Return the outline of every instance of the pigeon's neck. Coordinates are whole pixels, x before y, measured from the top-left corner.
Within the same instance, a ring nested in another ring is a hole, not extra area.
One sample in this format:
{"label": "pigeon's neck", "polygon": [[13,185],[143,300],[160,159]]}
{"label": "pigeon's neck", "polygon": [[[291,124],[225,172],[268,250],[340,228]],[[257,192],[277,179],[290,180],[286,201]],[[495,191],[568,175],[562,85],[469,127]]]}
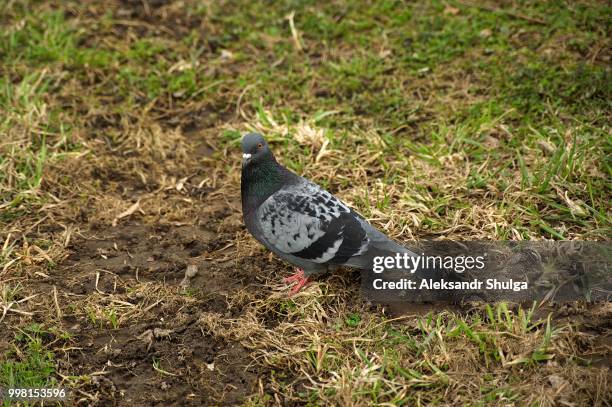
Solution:
{"label": "pigeon's neck", "polygon": [[283,183],[290,173],[285,169],[273,158],[245,166],[242,170],[241,185],[242,205],[244,210],[249,211],[254,210],[270,196],[282,187]]}

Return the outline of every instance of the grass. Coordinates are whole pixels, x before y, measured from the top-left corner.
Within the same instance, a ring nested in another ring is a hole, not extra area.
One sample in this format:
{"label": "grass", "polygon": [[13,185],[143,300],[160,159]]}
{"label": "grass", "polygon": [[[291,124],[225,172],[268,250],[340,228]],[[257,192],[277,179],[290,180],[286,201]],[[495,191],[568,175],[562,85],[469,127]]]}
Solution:
{"label": "grass", "polygon": [[[536,401],[537,395],[526,396],[513,389],[512,382],[524,380],[533,375],[541,363],[554,358],[554,347],[564,343],[567,337],[565,331],[551,328],[550,320],[533,319],[534,309],[510,311],[504,303],[487,308],[485,319],[479,313],[467,317],[450,312],[430,313],[426,316],[383,320],[368,315],[358,327],[350,325],[351,329],[336,330],[320,337],[316,334],[322,330],[317,319],[306,318],[291,322],[284,322],[273,331],[286,333],[281,337],[271,338],[274,332],[259,327],[256,323],[244,325],[245,318],[228,321],[220,316],[207,315],[201,322],[220,334],[237,335],[244,338],[258,359],[276,369],[287,366],[307,379],[303,387],[310,392],[300,393],[286,383],[275,383],[279,391],[288,392],[287,399],[297,401],[305,398],[325,404],[330,402],[412,404],[418,402],[427,403],[457,400],[471,392],[482,392],[483,401],[521,400],[526,404]],[[466,365],[477,364],[482,373],[471,377],[468,389],[462,383],[461,371]],[[344,314],[334,306],[342,306],[337,299],[327,297],[324,310],[339,316]],[[499,371],[513,372],[505,379],[498,375]],[[288,335],[292,330],[300,331],[302,336]],[[250,309],[246,312],[259,313],[262,309]],[[445,389],[453,394],[440,395]],[[355,315],[348,314],[347,321]]]}
{"label": "grass", "polygon": [[[108,4],[27,0],[0,5],[0,266],[2,322],[10,328],[0,335],[0,384],[46,386],[65,384],[75,388],[84,403],[109,402],[119,396],[109,383],[125,382],[103,364],[128,348],[142,325],[178,330],[190,307],[197,307],[197,338],[180,332],[151,340],[141,360],[122,361],[149,385],[133,391],[150,396],[162,380],[166,395],[187,382],[186,394],[206,395],[205,403],[228,403],[227,388],[240,387],[240,402],[252,405],[287,404],[548,404],[563,403],[608,405],[606,369],[590,365],[583,356],[602,353],[595,334],[585,331],[580,318],[565,320],[543,315],[541,309],[492,304],[458,310],[410,311],[396,319],[360,301],[355,287],[343,276],[320,281],[294,299],[281,298],[276,280],[286,267],[270,259],[244,231],[239,211],[239,139],[245,130],[263,132],[284,165],[331,190],[398,241],[432,238],[475,240],[608,240],[611,235],[611,105],[609,3],[596,1],[548,2],[397,1],[244,3],[183,1]],[[185,224],[212,231],[226,240],[205,246],[196,256],[178,254],[156,274],[146,268],[177,248],[147,253],[141,267],[124,271],[113,261],[125,252],[138,261],[138,242],[180,233]],[[199,358],[163,353],[187,337],[199,354],[203,334],[210,343],[236,343],[248,353],[241,359],[225,347],[217,352],[231,362],[182,369],[178,362]],[[108,246],[85,260],[86,242],[101,241],[105,232],[140,225],[155,227],[124,247]],[[174,276],[186,263],[202,260],[203,285],[178,289]],[[236,276],[251,263],[261,267],[258,274],[240,278],[238,286],[206,288],[216,274]],[[253,368],[260,381],[254,386],[231,384],[229,379]],[[86,353],[87,363],[81,363],[67,344],[69,340]],[[224,312],[215,309],[214,295],[223,295]],[[111,355],[99,365],[93,355]],[[219,266],[233,261],[231,274]],[[232,356],[241,362],[232,372]]]}
{"label": "grass", "polygon": [[46,331],[36,324],[32,324],[21,330],[14,336],[15,344],[13,358],[3,360],[0,364],[0,378],[4,387],[43,387],[52,386],[56,383],[53,374],[55,371],[55,360],[54,353],[48,350],[43,341],[45,336],[52,335],[51,332]]}

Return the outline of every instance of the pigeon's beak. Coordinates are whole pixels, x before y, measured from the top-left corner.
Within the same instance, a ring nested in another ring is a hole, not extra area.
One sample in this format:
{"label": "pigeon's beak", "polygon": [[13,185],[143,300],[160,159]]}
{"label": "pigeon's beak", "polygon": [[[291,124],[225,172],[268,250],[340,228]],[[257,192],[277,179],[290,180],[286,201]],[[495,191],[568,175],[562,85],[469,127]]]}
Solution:
{"label": "pigeon's beak", "polygon": [[244,167],[251,159],[252,155],[248,153],[243,153],[243,157],[242,166]]}

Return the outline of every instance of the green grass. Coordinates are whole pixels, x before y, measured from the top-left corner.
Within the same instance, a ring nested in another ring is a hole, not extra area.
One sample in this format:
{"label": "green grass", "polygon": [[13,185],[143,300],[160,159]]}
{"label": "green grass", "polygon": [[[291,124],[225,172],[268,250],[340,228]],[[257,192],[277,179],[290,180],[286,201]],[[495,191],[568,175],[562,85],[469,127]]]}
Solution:
{"label": "green grass", "polygon": [[10,353],[4,355],[0,361],[0,384],[6,387],[50,387],[54,385],[56,381],[53,375],[55,371],[55,356],[53,352],[47,349],[45,342],[48,338],[54,336],[51,332],[44,330],[40,325],[32,324],[15,334],[14,350]]}
{"label": "green grass", "polygon": [[[65,343],[72,337],[68,333],[54,326],[46,326],[35,323],[31,323],[22,329],[18,329],[14,336],[14,340],[12,344],[12,349],[0,356],[0,386],[7,388],[51,388],[58,387],[56,354],[52,349]],[[9,406],[11,401],[5,400],[3,406]]]}
{"label": "green grass", "polygon": [[[471,195],[481,195],[488,189],[520,198],[496,199],[496,210],[517,223],[500,226],[494,234],[498,239],[571,238],[578,229],[583,237],[609,236],[610,153],[609,122],[611,84],[609,67],[584,61],[583,56],[606,42],[602,16],[610,10],[604,5],[561,7],[556,4],[523,3],[520,13],[525,19],[504,12],[456,5],[456,14],[447,11],[442,2],[404,6],[397,1],[338,8],[335,2],[321,8],[304,7],[296,16],[306,51],[298,52],[290,41],[255,41],[288,32],[283,16],[294,8],[294,4],[264,14],[261,5],[253,4],[243,14],[260,16],[254,26],[262,28],[262,34],[240,32],[239,40],[227,45],[238,54],[243,38],[250,39],[261,53],[248,57],[250,69],[240,73],[239,86],[252,86],[248,93],[257,112],[262,104],[273,113],[275,121],[288,124],[290,136],[302,114],[312,118],[320,111],[335,111],[316,124],[333,130],[328,134],[333,146],[349,152],[370,129],[386,143],[385,159],[406,163],[406,157],[413,156],[436,167],[444,166],[442,160],[452,154],[461,154],[474,169],[464,184]],[[456,195],[449,202],[431,182],[415,178],[409,189],[436,192],[429,204],[435,206],[438,200],[446,209],[432,212],[448,220],[456,214],[453,208],[468,208],[473,200]],[[298,149],[285,147],[283,159],[292,169],[302,171],[309,157],[302,158]],[[421,221],[435,233],[447,225],[435,216],[425,216]],[[447,89],[457,86],[456,77],[470,77],[465,93],[456,96]],[[404,173],[393,167],[382,180],[389,184]],[[240,13],[219,16],[223,22],[233,27]],[[269,53],[284,61],[278,68],[270,68]],[[322,63],[318,50],[332,47]],[[346,130],[358,136],[344,142]],[[529,18],[545,22],[533,25]],[[552,151],[543,151],[541,146],[551,146]]]}

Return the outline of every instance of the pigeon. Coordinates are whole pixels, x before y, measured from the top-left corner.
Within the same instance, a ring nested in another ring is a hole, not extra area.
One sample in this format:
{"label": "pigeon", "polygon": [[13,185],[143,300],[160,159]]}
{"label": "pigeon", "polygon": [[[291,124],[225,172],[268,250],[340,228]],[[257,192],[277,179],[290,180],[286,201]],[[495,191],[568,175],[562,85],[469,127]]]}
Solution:
{"label": "pigeon", "polygon": [[289,292],[290,296],[299,292],[313,275],[327,271],[333,271],[343,266],[364,270],[371,270],[374,256],[394,256],[399,253],[417,256],[411,251],[395,242],[374,227],[346,204],[318,185],[290,171],[277,161],[264,137],[257,133],[248,133],[240,140],[243,153],[241,180],[241,197],[244,223],[253,237],[279,257],[295,266],[295,274],[285,279],[285,283],[295,283]]}

